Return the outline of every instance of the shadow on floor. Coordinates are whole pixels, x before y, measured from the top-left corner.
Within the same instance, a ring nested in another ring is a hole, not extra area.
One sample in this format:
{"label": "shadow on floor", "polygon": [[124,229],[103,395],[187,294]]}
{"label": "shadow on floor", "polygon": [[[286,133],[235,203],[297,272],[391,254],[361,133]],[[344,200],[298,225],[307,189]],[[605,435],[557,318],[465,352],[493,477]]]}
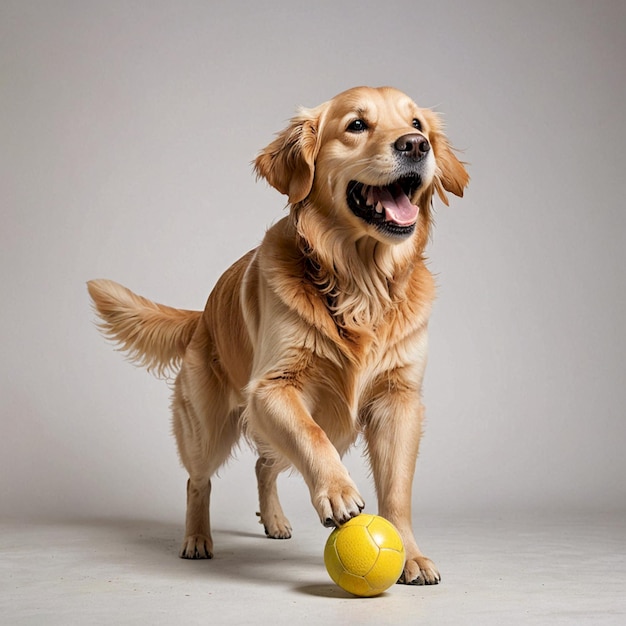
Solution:
{"label": "shadow on floor", "polygon": [[[323,562],[323,542],[319,541],[318,533],[306,531],[289,540],[273,540],[266,537],[260,525],[258,534],[245,530],[216,528],[213,532],[215,547],[215,557],[210,560],[195,560],[179,559],[178,553],[184,530],[182,524],[150,520],[94,519],[71,522],[72,532],[78,541],[83,540],[89,545],[92,556],[111,563],[128,565],[144,575],[156,572],[170,576],[187,578],[191,576],[209,580],[217,576],[222,583],[226,578],[233,581],[263,584],[277,583],[291,586],[301,593],[330,597],[342,597],[343,592],[331,583],[323,584],[326,574]],[[320,584],[293,586],[312,572],[319,572]]]}

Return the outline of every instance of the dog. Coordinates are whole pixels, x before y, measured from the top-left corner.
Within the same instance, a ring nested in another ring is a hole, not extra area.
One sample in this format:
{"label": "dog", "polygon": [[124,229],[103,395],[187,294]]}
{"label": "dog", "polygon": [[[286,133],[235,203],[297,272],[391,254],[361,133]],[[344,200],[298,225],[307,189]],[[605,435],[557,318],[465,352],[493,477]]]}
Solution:
{"label": "dog", "polygon": [[180,310],[154,303],[113,282],[100,279],[87,283],[104,334],[125,350],[133,361],[157,373],[176,370],[172,404],[174,431],[181,460],[188,472],[186,528],[180,557],[194,559],[213,557],[209,512],[211,479],[243,434],[259,452],[256,467],[261,521],[269,538],[287,539],[293,532],[280,504],[276,482],[279,474],[290,467],[299,471],[307,484],[314,509],[325,526],[340,526],[363,510],[365,501],[340,459],[362,434],[376,488],[379,514],[393,523],[402,535],[407,559],[399,583],[436,585],[441,579],[435,564],[420,551],[413,534],[411,516],[412,485],[424,414],[420,393],[427,355],[427,325],[435,291],[433,277],[425,265],[424,250],[431,230],[433,197],[437,195],[447,205],[447,192],[461,197],[470,179],[464,165],[455,155],[435,112],[418,107],[407,95],[393,88],[356,87],[314,108],[301,110],[254,161],[255,173],[288,198],[289,213],[268,230],[260,245],[233,264],[218,280],[203,311]]}

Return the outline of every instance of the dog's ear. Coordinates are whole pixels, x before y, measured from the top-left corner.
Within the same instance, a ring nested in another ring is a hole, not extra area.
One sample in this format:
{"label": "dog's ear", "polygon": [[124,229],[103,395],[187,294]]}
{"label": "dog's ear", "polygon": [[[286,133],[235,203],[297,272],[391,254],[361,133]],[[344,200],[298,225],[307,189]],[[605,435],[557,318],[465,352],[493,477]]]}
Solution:
{"label": "dog's ear", "polygon": [[316,158],[319,150],[319,139],[322,114],[324,109],[323,105],[314,109],[300,109],[298,115],[291,120],[289,126],[278,134],[277,138],[258,155],[255,161],[255,169],[257,176],[265,178],[269,183],[280,192],[287,195],[291,204],[298,203],[305,199],[310,192],[313,184]]}
{"label": "dog's ear", "polygon": [[435,178],[435,187],[441,200],[448,206],[446,191],[460,197],[463,196],[464,188],[468,185],[470,177],[462,162],[457,158],[448,140],[443,131],[443,126],[438,115],[428,110],[428,117],[431,128],[429,138],[434,151],[437,167]]}

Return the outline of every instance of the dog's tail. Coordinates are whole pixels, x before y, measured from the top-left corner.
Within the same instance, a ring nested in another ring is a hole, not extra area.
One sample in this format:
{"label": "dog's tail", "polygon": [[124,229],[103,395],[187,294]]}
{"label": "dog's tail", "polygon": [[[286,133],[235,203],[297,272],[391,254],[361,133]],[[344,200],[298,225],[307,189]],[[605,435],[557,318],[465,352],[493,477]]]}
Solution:
{"label": "dog's tail", "polygon": [[118,344],[119,349],[127,353],[132,363],[145,367],[158,376],[164,376],[169,372],[178,368],[187,347],[202,316],[202,312],[177,309],[156,303],[135,294],[126,288],[112,281],[106,280],[92,280],[87,283],[88,290],[100,319],[99,328],[104,335]]}

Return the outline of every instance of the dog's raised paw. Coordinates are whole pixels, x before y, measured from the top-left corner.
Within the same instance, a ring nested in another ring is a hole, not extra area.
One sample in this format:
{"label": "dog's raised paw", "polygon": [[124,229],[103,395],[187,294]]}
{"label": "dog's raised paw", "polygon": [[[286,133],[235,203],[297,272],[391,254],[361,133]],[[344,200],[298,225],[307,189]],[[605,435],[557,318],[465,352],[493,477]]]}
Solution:
{"label": "dog's raised paw", "polygon": [[359,514],[363,511],[365,504],[354,484],[351,481],[335,487],[329,487],[316,495],[313,499],[314,505],[320,516],[320,520],[325,527],[340,526]]}

